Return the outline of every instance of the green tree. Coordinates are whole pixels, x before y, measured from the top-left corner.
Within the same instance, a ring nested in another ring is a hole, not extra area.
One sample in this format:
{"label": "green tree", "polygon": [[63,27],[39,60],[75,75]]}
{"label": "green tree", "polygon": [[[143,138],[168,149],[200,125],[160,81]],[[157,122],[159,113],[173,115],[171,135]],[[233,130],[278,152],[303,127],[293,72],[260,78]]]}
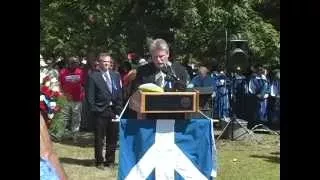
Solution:
{"label": "green tree", "polygon": [[41,12],[40,21],[41,26],[40,33],[40,41],[41,53],[46,57],[54,57],[58,55],[69,53],[86,53],[90,51],[101,51],[106,49],[123,56],[129,51],[134,51],[141,55],[147,51],[147,39],[160,37],[167,39],[177,59],[192,58],[201,61],[207,57],[215,57],[220,60],[225,56],[226,31],[230,37],[234,35],[239,36],[248,40],[252,55],[262,63],[279,64],[280,44],[280,27],[277,20],[279,7],[276,0],[255,1],[251,0],[140,0],[111,0],[107,1],[89,0],[47,0],[40,3]]}

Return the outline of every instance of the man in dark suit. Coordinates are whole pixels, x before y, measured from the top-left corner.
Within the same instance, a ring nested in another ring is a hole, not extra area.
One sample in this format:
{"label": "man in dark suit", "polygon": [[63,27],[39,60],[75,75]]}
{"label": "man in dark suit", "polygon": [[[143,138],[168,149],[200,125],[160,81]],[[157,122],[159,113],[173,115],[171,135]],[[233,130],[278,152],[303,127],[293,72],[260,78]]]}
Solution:
{"label": "man in dark suit", "polygon": [[169,56],[169,47],[165,40],[161,39],[155,39],[151,44],[149,49],[152,57],[152,62],[138,68],[137,70],[137,74],[136,78],[133,82],[133,92],[137,89],[139,85],[146,83],[152,83],[156,84],[161,87],[162,87],[166,90],[183,90],[186,86],[186,84],[191,80],[184,66],[177,62],[171,62],[168,60]]}
{"label": "man in dark suit", "polygon": [[[113,61],[110,55],[106,53],[101,53],[98,58],[99,64],[99,71],[94,71],[89,75],[87,85],[87,96],[90,109],[93,115],[93,119],[95,120],[95,154],[96,166],[100,169],[104,169],[104,166],[113,166],[115,159],[115,154],[117,139],[117,123],[113,122],[112,123],[112,119],[116,119],[118,115],[120,115],[122,108],[122,88],[120,75],[112,71],[113,65]],[[106,137],[106,148],[105,157],[106,161],[104,161],[103,154],[103,145],[104,137]]]}
{"label": "man in dark suit", "polygon": [[[135,92],[141,84],[149,83],[153,83],[165,89],[165,91],[183,91],[186,87],[186,85],[190,80],[189,76],[184,66],[177,62],[171,62],[168,60],[169,56],[169,47],[165,40],[161,39],[155,39],[151,44],[149,49],[152,57],[152,62],[138,68],[136,77],[132,84],[133,90],[130,92]],[[170,118],[183,119],[185,114],[181,113],[170,113],[170,115],[166,114],[167,113],[161,114],[155,114],[149,113],[146,117],[151,119],[158,118],[165,118],[163,119]],[[130,111],[129,117],[134,117],[136,116],[135,112]]]}

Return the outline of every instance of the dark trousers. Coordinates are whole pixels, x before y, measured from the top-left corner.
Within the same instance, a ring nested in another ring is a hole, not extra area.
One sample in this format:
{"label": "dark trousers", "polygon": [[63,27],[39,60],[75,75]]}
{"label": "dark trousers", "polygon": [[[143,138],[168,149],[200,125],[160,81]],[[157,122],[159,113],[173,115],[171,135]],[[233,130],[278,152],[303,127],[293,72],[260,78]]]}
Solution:
{"label": "dark trousers", "polygon": [[254,95],[248,95],[247,98],[246,111],[246,115],[248,122],[247,127],[250,129],[254,127],[257,123],[256,121],[257,117],[257,97]]}
{"label": "dark trousers", "polygon": [[[118,123],[114,122],[111,121],[111,117],[105,116],[101,114],[95,114],[95,128],[94,132],[95,140],[95,159],[97,164],[102,163],[114,163],[115,159],[115,154],[117,143],[118,133],[117,135],[118,129]],[[106,137],[106,144],[105,142],[106,148],[105,157],[106,161],[104,161],[103,154],[104,137]]]}

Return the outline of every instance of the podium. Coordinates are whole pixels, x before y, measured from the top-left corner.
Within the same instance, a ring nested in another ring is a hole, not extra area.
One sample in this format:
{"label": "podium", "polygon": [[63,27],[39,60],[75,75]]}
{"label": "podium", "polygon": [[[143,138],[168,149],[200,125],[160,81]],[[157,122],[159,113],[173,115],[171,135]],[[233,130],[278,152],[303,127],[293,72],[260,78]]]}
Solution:
{"label": "podium", "polygon": [[[179,92],[148,92],[136,91],[131,97],[128,103],[129,108],[133,111],[137,113],[137,117],[120,120],[120,131],[119,140],[120,142],[118,178],[131,180],[142,179],[170,179],[174,179],[177,173],[181,178],[203,180],[216,178],[216,152],[213,127],[211,120],[196,118],[198,119],[188,117],[189,115],[199,112],[199,91]],[[176,115],[181,115],[178,119]]]}
{"label": "podium", "polygon": [[[213,100],[212,96],[214,89],[213,91],[213,86],[210,86],[206,87],[196,87],[189,89],[186,90],[189,91],[197,91],[199,95],[199,110],[207,116],[211,118],[213,117]],[[193,113],[192,117],[195,118],[201,118],[204,116],[200,114],[202,113]]]}
{"label": "podium", "polygon": [[199,91],[185,92],[145,92],[138,90],[132,96],[129,102],[129,108],[137,113],[137,119],[146,119],[146,117],[151,117],[154,119],[167,119],[167,117],[184,117],[181,119],[188,119],[188,114],[199,112]]}

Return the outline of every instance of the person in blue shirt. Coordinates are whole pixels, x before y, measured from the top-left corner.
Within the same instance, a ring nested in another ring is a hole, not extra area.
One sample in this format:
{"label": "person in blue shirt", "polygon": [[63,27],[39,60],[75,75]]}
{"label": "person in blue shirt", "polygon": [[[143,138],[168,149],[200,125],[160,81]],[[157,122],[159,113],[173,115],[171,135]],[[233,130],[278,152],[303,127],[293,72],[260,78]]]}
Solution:
{"label": "person in blue shirt", "polygon": [[197,87],[206,87],[213,86],[213,78],[208,74],[209,70],[205,66],[201,66],[199,69],[199,74],[197,75],[193,78],[188,86],[188,88]]}
{"label": "person in blue shirt", "polygon": [[43,180],[59,180],[59,178],[58,174],[53,166],[49,160],[47,160],[44,158],[40,156],[40,179]]}
{"label": "person in blue shirt", "polygon": [[40,114],[40,179],[43,180],[67,180],[68,178],[65,172],[63,167],[60,163],[59,158],[55,152],[54,152],[51,139],[46,125],[43,117],[41,113]]}

